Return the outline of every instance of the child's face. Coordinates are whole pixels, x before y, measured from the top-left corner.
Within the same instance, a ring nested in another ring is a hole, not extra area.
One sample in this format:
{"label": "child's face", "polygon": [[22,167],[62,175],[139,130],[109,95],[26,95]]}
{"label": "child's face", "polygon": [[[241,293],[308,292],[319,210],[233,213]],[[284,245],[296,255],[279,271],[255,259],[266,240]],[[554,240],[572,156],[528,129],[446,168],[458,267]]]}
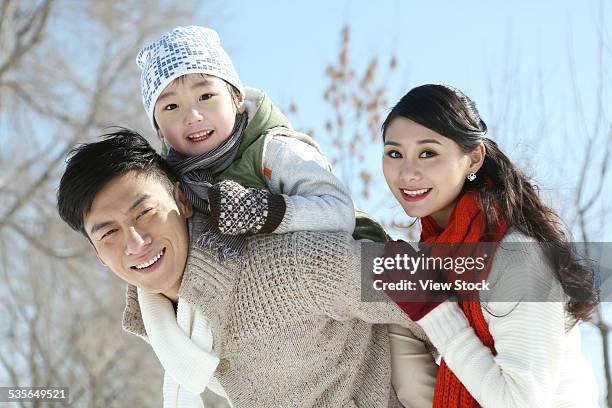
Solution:
{"label": "child's face", "polygon": [[468,174],[477,171],[480,166],[478,162],[479,158],[477,153],[485,153],[478,148],[476,153],[464,153],[456,142],[406,118],[398,117],[392,121],[386,130],[383,163],[383,172],[390,189],[407,214],[412,217],[423,217],[431,215],[441,227],[445,227]]}
{"label": "child's face", "polygon": [[189,157],[206,153],[217,147],[229,138],[233,129],[237,112],[244,110],[243,99],[239,101],[237,107],[226,82],[216,77],[196,73],[183,76],[174,80],[163,90],[156,102],[154,112],[160,138],[166,138],[169,144],[177,151]]}

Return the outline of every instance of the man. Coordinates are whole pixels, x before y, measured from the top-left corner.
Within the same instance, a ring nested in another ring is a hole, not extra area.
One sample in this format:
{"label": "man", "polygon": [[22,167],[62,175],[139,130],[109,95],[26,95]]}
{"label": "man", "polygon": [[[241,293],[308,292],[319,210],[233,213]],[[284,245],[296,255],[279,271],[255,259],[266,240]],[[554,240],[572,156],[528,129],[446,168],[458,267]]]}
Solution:
{"label": "man", "polygon": [[119,130],[99,142],[81,145],[72,151],[58,191],[58,209],[62,219],[88,239],[101,262],[128,284],[128,302],[124,315],[124,328],[150,342],[165,369],[164,398],[166,406],[201,406],[199,395],[207,386],[228,398],[235,407],[373,407],[400,406],[392,387],[388,332],[384,323],[394,323],[408,329],[406,358],[414,377],[413,406],[431,406],[436,367],[426,347],[422,331],[393,303],[360,302],[360,246],[346,233],[323,233],[303,232],[248,237],[241,262],[220,262],[215,251],[203,248],[197,241],[208,219],[205,215],[193,212],[173,172],[141,136],[128,130]]}

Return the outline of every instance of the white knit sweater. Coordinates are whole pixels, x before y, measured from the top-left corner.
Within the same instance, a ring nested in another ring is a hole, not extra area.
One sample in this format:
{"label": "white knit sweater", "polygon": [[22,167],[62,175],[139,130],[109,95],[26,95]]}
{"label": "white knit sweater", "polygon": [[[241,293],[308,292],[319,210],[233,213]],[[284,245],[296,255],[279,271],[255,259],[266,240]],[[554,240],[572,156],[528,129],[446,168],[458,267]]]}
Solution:
{"label": "white knit sweater", "polygon": [[[598,407],[598,393],[594,376],[580,349],[580,335],[578,326],[566,331],[568,319],[562,302],[557,301],[521,302],[483,302],[483,313],[493,338],[497,354],[495,355],[480,341],[456,302],[445,302],[420,320],[420,324],[449,367],[483,407]],[[530,280],[527,286],[515,285],[522,288],[549,285],[550,299],[558,300],[562,289],[543,253],[535,249],[532,239],[518,232],[510,232],[501,243],[526,243],[512,245],[512,252],[501,245],[495,255],[490,281],[504,277],[507,282],[498,290],[507,290],[513,286],[512,278]],[[492,299],[499,299],[503,294],[491,293]]]}

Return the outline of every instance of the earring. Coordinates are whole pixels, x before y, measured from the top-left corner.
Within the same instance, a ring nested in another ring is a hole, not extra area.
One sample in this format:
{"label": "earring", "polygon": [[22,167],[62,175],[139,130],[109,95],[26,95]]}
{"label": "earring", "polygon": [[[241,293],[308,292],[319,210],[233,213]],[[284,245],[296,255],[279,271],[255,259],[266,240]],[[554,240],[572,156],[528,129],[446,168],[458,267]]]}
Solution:
{"label": "earring", "polygon": [[467,177],[467,179],[471,182],[475,180],[476,178],[476,174],[472,172],[473,173],[470,173]]}

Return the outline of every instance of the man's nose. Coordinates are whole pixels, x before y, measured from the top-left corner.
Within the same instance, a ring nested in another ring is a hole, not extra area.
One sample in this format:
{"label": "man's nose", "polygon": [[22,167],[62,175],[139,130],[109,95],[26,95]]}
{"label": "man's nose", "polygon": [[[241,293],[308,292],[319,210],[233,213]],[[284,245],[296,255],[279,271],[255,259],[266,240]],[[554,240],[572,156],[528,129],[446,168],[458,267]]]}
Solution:
{"label": "man's nose", "polygon": [[150,238],[132,226],[128,228],[127,232],[126,243],[126,247],[125,251],[126,255],[130,255],[137,254],[143,251],[151,242]]}

